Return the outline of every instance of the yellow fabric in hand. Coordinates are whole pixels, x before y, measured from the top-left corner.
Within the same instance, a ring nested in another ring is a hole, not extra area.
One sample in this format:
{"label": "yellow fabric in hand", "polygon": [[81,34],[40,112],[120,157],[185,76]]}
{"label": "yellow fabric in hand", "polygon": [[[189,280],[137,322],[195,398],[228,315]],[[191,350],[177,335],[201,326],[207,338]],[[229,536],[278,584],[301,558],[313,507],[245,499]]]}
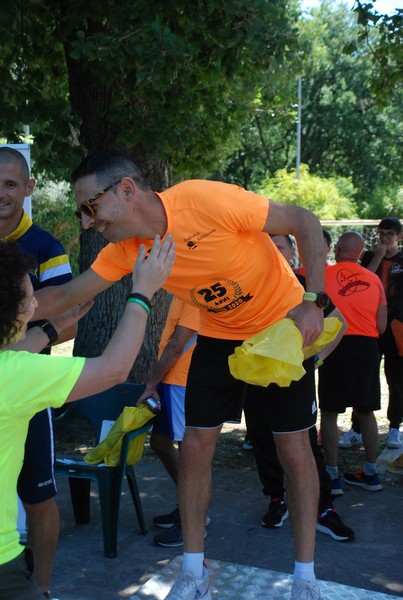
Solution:
{"label": "yellow fabric in hand", "polygon": [[243,342],[228,359],[230,371],[233,376],[250,384],[267,387],[270,383],[275,383],[281,387],[288,387],[292,381],[298,381],[306,372],[302,364],[304,360],[316,354],[336,337],[342,325],[338,318],[333,317],[325,319],[323,331],[312,346],[302,349],[302,335],[293,321],[287,317],[271,325],[254,336]]}
{"label": "yellow fabric in hand", "polygon": [[342,326],[341,321],[336,317],[329,317],[324,319],[324,329],[312,345],[307,347],[303,348],[304,358],[306,359],[318,354],[320,351],[336,338]]}
{"label": "yellow fabric in hand", "polygon": [[[85,461],[92,464],[104,463],[108,466],[118,466],[122,443],[122,439],[125,433],[132,431],[141,427],[156,415],[144,404],[142,404],[138,407],[125,407],[104,439],[84,456]],[[127,464],[131,465],[137,462],[142,456],[145,441],[147,433],[144,433],[130,441],[127,460]]]}

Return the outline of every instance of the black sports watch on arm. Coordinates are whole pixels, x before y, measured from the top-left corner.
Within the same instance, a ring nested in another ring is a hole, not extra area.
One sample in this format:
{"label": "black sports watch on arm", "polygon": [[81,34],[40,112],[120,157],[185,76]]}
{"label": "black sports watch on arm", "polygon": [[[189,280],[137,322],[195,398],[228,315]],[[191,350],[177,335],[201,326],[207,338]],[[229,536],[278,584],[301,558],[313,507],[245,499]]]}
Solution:
{"label": "black sports watch on arm", "polygon": [[322,291],[318,292],[305,292],[303,296],[303,300],[306,301],[313,301],[320,308],[324,310],[325,309],[329,306],[330,302],[330,298],[326,292]]}
{"label": "black sports watch on arm", "polygon": [[58,339],[58,334],[55,328],[51,322],[47,320],[41,320],[36,323],[36,325],[40,327],[48,337],[49,338],[49,342],[48,346],[49,346],[55,343]]}

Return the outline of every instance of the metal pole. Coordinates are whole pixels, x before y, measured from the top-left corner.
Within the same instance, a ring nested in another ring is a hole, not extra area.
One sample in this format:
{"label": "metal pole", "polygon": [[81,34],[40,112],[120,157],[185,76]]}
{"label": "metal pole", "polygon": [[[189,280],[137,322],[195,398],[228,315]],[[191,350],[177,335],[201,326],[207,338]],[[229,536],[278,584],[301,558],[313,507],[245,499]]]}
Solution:
{"label": "metal pole", "polygon": [[297,125],[297,141],[296,164],[296,176],[299,181],[300,178],[300,165],[301,143],[301,115],[302,93],[302,78],[298,77],[298,102]]}

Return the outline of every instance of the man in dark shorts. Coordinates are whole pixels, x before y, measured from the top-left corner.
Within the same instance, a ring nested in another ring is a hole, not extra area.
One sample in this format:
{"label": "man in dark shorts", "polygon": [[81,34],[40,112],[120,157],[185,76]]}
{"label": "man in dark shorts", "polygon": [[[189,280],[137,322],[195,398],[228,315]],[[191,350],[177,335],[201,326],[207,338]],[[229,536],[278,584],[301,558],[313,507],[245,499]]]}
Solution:
{"label": "man in dark shorts", "polygon": [[[176,261],[164,288],[179,298],[201,309],[200,332],[190,367],[186,395],[186,430],[181,449],[182,462],[178,485],[180,513],[184,536],[184,568],[167,597],[170,600],[211,599],[207,568],[204,562],[204,539],[207,509],[211,494],[211,463],[217,439],[223,423],[240,417],[244,384],[229,375],[228,357],[242,341],[287,315],[295,321],[301,332],[304,346],[311,345],[323,329],[324,259],[323,235],[319,220],[311,213],[299,207],[278,203],[233,185],[205,180],[189,180],[157,193],[152,190],[134,163],[120,152],[100,151],[85,159],[72,175],[79,217],[84,228],[93,228],[111,243],[102,250],[90,268],[66,285],[39,292],[40,316],[48,316],[44,304],[58,313],[75,303],[95,296],[128,273],[132,268],[140,243],[148,247],[156,234],[163,236],[171,232],[176,243]],[[296,553],[292,598],[320,599],[313,564],[318,495],[318,476],[309,441],[308,429],[314,425],[317,411],[310,398],[299,402],[299,411],[288,413],[272,401],[273,420],[279,433],[275,434],[278,454],[290,483],[290,510],[293,516]],[[290,233],[295,235],[307,275],[307,296],[267,234],[276,232]]]}
{"label": "man in dark shorts", "polygon": [[[50,598],[49,587],[53,563],[59,535],[59,511],[55,498],[57,491],[54,473],[54,408],[49,408],[36,413],[31,419],[26,440],[24,460],[18,483],[18,494],[24,505],[27,514],[28,534],[28,544],[35,551],[35,579],[46,597]],[[35,180],[30,176],[27,162],[21,153],[11,147],[0,147],[0,176],[2,208],[0,210],[0,237],[1,241],[16,240],[22,250],[35,258],[37,268],[30,273],[31,282],[35,290],[48,286],[59,285],[73,279],[68,257],[61,243],[48,232],[34,224],[23,209],[24,198],[31,195],[35,186]],[[75,337],[75,326],[63,334],[59,342]],[[43,354],[50,354],[50,349],[44,349]]]}
{"label": "man in dark shorts", "polygon": [[[264,387],[248,385],[244,400],[244,410],[247,428],[253,446],[259,477],[263,486],[263,493],[271,498],[269,507],[261,522],[262,526],[272,529],[280,528],[289,515],[285,494],[284,472],[278,459],[268,410],[267,391]],[[338,541],[352,541],[355,536],[354,531],[343,523],[342,519],[334,509],[332,493],[332,483],[327,471],[323,452],[318,443],[316,427],[311,427],[308,432],[319,476],[320,490],[317,522],[316,529]],[[304,368],[308,373],[298,381],[293,381],[288,388],[277,388],[286,402],[288,398],[312,397],[312,402],[316,402],[316,392],[314,372],[311,363],[323,364],[323,360],[330,352],[333,345],[328,348],[323,349],[320,357],[311,358],[304,362]],[[296,253],[295,241],[288,235],[273,235],[271,239],[291,266],[295,259]],[[325,317],[334,316],[340,319],[344,323],[343,318],[331,302],[324,312]],[[305,278],[297,273],[298,280],[305,286]],[[337,339],[341,338],[344,329],[341,329]],[[270,386],[271,390],[278,386]]]}
{"label": "man in dark shorts", "polygon": [[353,407],[361,425],[366,460],[361,468],[355,473],[344,473],[343,478],[345,482],[370,491],[377,491],[382,489],[376,467],[378,433],[374,411],[380,409],[379,357],[377,339],[386,327],[387,308],[385,295],[380,278],[358,264],[364,248],[364,240],[359,233],[351,231],[341,235],[335,249],[336,264],[326,269],[325,282],[325,289],[346,320],[348,327],[340,343],[325,361],[319,372],[319,404],[321,412],[321,424],[322,442],[326,458],[328,472],[333,481],[339,482],[337,462],[338,454],[338,440],[337,417],[339,413],[345,412],[346,407]]}

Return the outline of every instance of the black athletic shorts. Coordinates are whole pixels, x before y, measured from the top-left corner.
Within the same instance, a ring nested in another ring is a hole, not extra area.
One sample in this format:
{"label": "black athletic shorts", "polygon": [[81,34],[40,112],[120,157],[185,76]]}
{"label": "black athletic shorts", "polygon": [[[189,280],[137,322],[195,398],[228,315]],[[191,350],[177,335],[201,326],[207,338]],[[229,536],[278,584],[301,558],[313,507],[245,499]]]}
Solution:
{"label": "black athletic shorts", "polygon": [[381,405],[379,367],[380,361],[377,339],[372,337],[348,335],[343,337],[336,349],[328,356],[319,370],[319,383],[318,388],[320,409],[325,411],[341,413],[345,412],[346,407],[354,407],[358,412],[367,413],[380,409]]}
{"label": "black athletic shorts", "polygon": [[27,438],[25,444],[25,451],[23,465],[18,479],[17,492],[23,503],[31,504],[35,504],[43,502],[53,497],[57,494],[57,489],[54,471],[55,450],[54,447],[54,410],[50,407],[35,414],[29,423]]}
{"label": "black athletic shorts", "polygon": [[[243,399],[247,384],[232,377],[228,364],[228,356],[233,354],[235,347],[241,345],[243,341],[210,338],[199,335],[192,358],[187,381],[185,406],[186,426],[196,428],[215,428],[226,422],[240,422],[241,418]],[[314,362],[313,358],[304,362],[304,367],[307,372],[298,382],[292,382],[289,387],[280,387],[276,384],[271,384],[266,388],[259,386],[248,386],[248,392],[263,395],[267,398],[274,433],[283,433],[303,430],[311,427],[316,423],[317,409],[315,397]]]}

